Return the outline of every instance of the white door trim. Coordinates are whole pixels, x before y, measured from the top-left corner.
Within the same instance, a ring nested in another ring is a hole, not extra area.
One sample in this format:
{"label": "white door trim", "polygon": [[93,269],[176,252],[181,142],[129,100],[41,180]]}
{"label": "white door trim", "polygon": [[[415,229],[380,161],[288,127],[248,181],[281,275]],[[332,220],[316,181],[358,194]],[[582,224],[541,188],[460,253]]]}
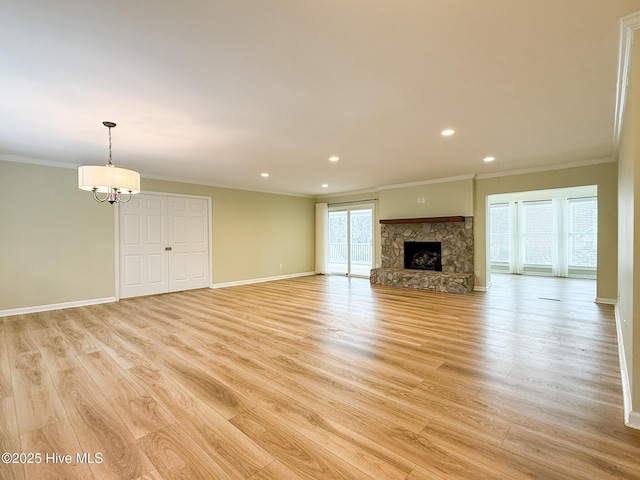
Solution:
{"label": "white door trim", "polygon": [[115,246],[114,251],[115,273],[114,277],[115,285],[114,293],[115,301],[120,301],[120,247],[119,249],[120,241],[120,233],[119,229],[120,217],[120,211],[119,204],[116,203],[114,206],[114,231],[115,239],[114,237]]}

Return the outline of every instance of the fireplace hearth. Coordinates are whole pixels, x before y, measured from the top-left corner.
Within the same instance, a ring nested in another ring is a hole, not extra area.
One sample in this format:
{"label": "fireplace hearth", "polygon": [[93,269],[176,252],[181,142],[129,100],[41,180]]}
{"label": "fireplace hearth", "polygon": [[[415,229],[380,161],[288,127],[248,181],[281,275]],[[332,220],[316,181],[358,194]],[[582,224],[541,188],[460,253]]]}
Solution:
{"label": "fireplace hearth", "polygon": [[441,242],[404,242],[404,269],[421,270],[442,271],[442,263]]}

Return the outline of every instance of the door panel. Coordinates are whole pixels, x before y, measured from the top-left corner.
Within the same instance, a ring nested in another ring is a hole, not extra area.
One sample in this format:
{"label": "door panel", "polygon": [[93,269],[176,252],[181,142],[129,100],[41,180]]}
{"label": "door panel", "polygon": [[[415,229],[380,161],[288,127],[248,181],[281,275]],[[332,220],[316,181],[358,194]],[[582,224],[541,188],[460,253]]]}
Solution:
{"label": "door panel", "polygon": [[329,231],[329,262],[328,260],[329,273],[338,274],[348,274],[349,270],[348,245],[348,211],[329,211],[328,217],[329,219],[328,225]]}
{"label": "door panel", "polygon": [[349,230],[350,254],[349,275],[369,276],[372,267],[373,239],[373,212],[371,208],[365,209],[353,209],[349,211]]}
{"label": "door panel", "polygon": [[124,257],[124,270],[125,286],[128,287],[140,286],[142,281],[141,273],[142,269],[141,262],[141,255],[128,255]]}
{"label": "door panel", "polygon": [[169,197],[169,223],[170,227],[168,235],[172,246],[172,255],[170,256],[169,273],[170,291],[207,287],[209,283],[207,274],[208,264],[207,208],[207,202],[203,199]]}
{"label": "door panel", "polygon": [[203,252],[197,252],[193,254],[192,261],[193,277],[199,279],[206,279],[206,275],[207,255]]}
{"label": "door panel", "polygon": [[[151,254],[147,256],[147,283],[151,286],[166,285],[166,277],[165,266],[166,262],[164,252],[159,254]],[[154,293],[160,293],[165,290],[160,291]]]}
{"label": "door panel", "polygon": [[173,252],[173,266],[174,270],[172,280],[175,282],[185,281],[188,280],[187,255],[186,253],[179,253]]}
{"label": "door panel", "polygon": [[181,216],[179,217],[174,217],[173,224],[173,232],[174,236],[172,244],[175,246],[187,243],[187,216]]}
{"label": "door panel", "polygon": [[146,219],[147,225],[147,236],[146,240],[149,245],[159,246],[163,246],[166,240],[165,231],[164,221],[164,217],[160,215],[157,214],[153,215],[147,215]]}
{"label": "door panel", "polygon": [[168,287],[168,276],[166,272],[167,260],[164,250],[166,239],[166,213],[167,203],[164,197],[153,198],[143,195],[137,195],[128,203],[120,204],[121,230],[121,243],[120,247],[121,269],[120,296],[124,298],[128,297],[161,293],[166,292]]}
{"label": "door panel", "polygon": [[209,245],[207,200],[182,197],[140,194],[133,197],[130,202],[120,205],[120,294],[122,298],[198,288],[209,287]]}
{"label": "door panel", "polygon": [[329,240],[328,250],[329,254],[328,269],[329,273],[346,275],[369,276],[372,267],[373,253],[373,208],[369,207],[348,207],[341,209],[329,210],[328,232]]}
{"label": "door panel", "polygon": [[137,215],[125,214],[124,221],[124,227],[122,231],[125,245],[139,245],[141,242],[140,217]]}

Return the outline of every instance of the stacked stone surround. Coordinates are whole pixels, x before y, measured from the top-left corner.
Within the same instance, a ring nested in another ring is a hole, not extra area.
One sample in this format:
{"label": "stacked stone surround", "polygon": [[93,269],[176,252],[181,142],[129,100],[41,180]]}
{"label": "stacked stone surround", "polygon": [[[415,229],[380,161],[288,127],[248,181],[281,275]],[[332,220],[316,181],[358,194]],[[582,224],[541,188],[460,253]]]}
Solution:
{"label": "stacked stone surround", "polygon": [[[473,217],[464,217],[464,221],[430,221],[426,218],[424,223],[408,223],[388,224],[381,222],[381,267],[372,269],[370,280],[372,284],[431,290],[454,293],[467,293],[473,290],[474,285],[473,228]],[[415,242],[442,242],[442,272],[404,269],[404,241]]]}

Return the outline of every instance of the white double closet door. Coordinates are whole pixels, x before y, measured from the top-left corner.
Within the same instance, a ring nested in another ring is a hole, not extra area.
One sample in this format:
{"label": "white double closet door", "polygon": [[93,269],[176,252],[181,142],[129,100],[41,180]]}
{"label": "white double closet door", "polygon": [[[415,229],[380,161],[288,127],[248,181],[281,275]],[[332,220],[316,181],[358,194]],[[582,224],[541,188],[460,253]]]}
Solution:
{"label": "white double closet door", "polygon": [[120,204],[119,219],[120,298],[164,293],[206,287],[210,286],[209,233],[209,203],[207,199],[187,197],[146,194],[134,195],[128,203]]}

